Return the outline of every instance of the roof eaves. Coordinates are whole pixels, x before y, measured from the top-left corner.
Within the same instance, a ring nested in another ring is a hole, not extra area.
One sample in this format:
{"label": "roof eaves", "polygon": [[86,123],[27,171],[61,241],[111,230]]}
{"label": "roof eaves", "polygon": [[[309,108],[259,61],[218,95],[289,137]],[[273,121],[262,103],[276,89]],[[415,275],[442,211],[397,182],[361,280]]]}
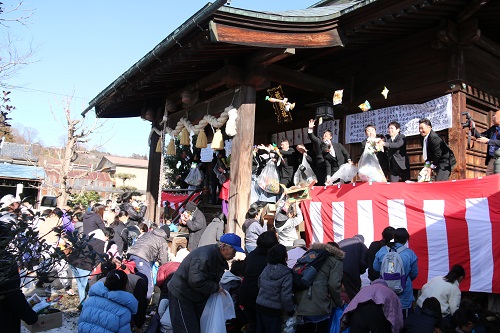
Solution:
{"label": "roof eaves", "polygon": [[158,58],[157,54],[163,52],[176,44],[178,40],[193,29],[199,29],[199,24],[216,11],[228,1],[226,0],[216,0],[215,2],[207,4],[164,39],[142,58],[133,65],[125,72],[90,101],[88,107],[80,114],[83,116],[94,107],[111,92],[117,89],[115,88],[121,85],[137,72],[140,72],[142,68],[146,66]]}
{"label": "roof eaves", "polygon": [[253,18],[263,19],[272,21],[291,22],[314,22],[323,21],[338,17],[341,9],[345,8],[345,6],[341,7],[331,7],[311,8],[300,10],[293,10],[276,12],[264,11],[255,11],[231,7],[223,7],[219,9],[219,11]]}

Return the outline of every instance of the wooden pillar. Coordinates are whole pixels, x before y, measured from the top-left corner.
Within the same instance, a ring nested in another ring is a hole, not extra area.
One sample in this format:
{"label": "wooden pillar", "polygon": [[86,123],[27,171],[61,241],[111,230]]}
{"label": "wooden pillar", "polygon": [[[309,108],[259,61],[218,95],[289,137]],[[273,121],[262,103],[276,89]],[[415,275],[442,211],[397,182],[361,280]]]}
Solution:
{"label": "wooden pillar", "polygon": [[243,238],[244,233],[241,228],[245,219],[245,215],[249,207],[252,170],[252,152],[254,139],[256,91],[254,87],[246,85],[242,85],[239,92],[240,104],[238,109],[237,126],[237,133],[232,142],[230,173],[231,178],[230,182],[229,207],[227,232],[233,232],[239,235]]}
{"label": "wooden pillar", "polygon": [[448,129],[448,138],[449,146],[454,153],[457,161],[457,164],[453,170],[450,179],[463,179],[467,178],[467,143],[466,130],[462,128],[461,121],[465,121],[465,117],[460,114],[466,110],[466,95],[462,92],[457,92],[452,95],[452,128]]}
{"label": "wooden pillar", "polygon": [[154,131],[151,137],[151,141],[149,153],[148,166],[148,172],[146,194],[146,201],[148,205],[145,217],[149,220],[158,223],[160,210],[158,206],[159,181],[161,160],[161,153],[156,152],[157,141],[161,138]]}

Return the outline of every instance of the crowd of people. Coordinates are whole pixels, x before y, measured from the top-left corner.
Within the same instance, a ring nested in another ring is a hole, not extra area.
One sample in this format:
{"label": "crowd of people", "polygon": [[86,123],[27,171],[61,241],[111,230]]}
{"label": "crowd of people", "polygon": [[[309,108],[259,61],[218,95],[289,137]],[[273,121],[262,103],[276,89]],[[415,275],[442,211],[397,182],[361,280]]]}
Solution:
{"label": "crowd of people", "polygon": [[[460,264],[453,265],[446,276],[433,277],[417,294],[412,283],[418,276],[418,257],[408,246],[410,236],[406,229],[387,227],[382,234],[382,239],[366,246],[362,234],[337,242],[306,244],[297,229],[304,219],[298,202],[286,198],[278,184],[288,188],[302,181],[325,183],[344,165],[354,165],[351,157],[343,145],[332,141],[332,132],[326,131],[320,138],[314,134],[315,121],[310,120],[308,133],[312,149],[299,144],[294,150],[286,139],[276,145],[256,145],[253,154],[253,172],[252,203],[242,224],[243,240],[235,233],[225,233],[226,214],[218,212],[209,223],[195,202],[188,202],[176,224],[166,220],[164,225],[158,226],[145,220],[147,205],[136,203],[131,193],[124,193],[115,205],[111,200],[83,207],[78,205],[35,213],[11,194],[1,198],[0,237],[4,264],[0,282],[0,319],[9,332],[19,332],[21,319],[30,325],[39,319],[21,291],[29,291],[30,278],[49,295],[54,293],[52,279],[58,278],[63,288],[57,292],[80,298],[79,332],[127,332],[145,327],[147,306],[151,304],[156,286],[161,291],[156,314],[151,320],[160,326],[155,332],[200,332],[200,321],[210,297],[227,292],[231,297],[235,316],[226,322],[227,332],[324,332],[349,330],[353,332],[486,332],[488,326],[478,308],[467,299],[462,299],[459,284],[468,274]],[[361,145],[372,147],[380,168],[390,182],[407,181],[410,177],[405,137],[398,122],[389,122],[387,135],[377,134],[375,125],[365,127],[366,139]],[[448,179],[456,161],[447,144],[434,132],[429,119],[421,119],[419,123],[425,166],[421,174],[438,181]],[[13,227],[24,225],[36,232],[49,250],[35,260],[15,257],[9,246],[12,236]],[[218,151],[210,171],[211,184],[210,201],[217,203],[230,179],[230,164],[223,151]],[[495,125],[483,133],[473,132],[478,142],[488,144],[488,175],[493,172],[494,153],[499,146],[500,110],[495,115]],[[188,236],[187,246],[172,247],[171,232],[185,231]],[[269,202],[277,203],[273,220],[264,219],[263,208]],[[361,277],[366,271],[371,284],[363,286]],[[190,163],[198,159],[184,154],[183,160]],[[176,179],[180,185],[187,179],[187,174]],[[190,174],[194,182],[199,182],[199,175]],[[76,282],[77,291],[73,291],[72,277]]]}

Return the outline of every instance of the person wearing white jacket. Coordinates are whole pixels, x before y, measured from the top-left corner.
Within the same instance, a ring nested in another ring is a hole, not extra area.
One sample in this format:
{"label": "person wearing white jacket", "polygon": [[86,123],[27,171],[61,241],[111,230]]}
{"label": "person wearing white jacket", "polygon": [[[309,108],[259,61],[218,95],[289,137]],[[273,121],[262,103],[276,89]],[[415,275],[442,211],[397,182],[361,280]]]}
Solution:
{"label": "person wearing white jacket", "polygon": [[292,249],[294,241],[299,238],[296,227],[303,221],[303,216],[301,211],[297,202],[291,204],[285,201],[279,205],[275,215],[274,226],[278,234],[278,242],[286,247],[287,251],[288,250]]}
{"label": "person wearing white jacket", "polygon": [[453,266],[447,275],[443,277],[439,276],[433,278],[423,286],[421,295],[417,300],[417,306],[421,308],[425,299],[431,297],[435,297],[439,302],[441,306],[442,316],[444,317],[451,316],[459,308],[461,299],[461,292],[459,288],[459,284],[465,276],[465,269],[459,264]]}

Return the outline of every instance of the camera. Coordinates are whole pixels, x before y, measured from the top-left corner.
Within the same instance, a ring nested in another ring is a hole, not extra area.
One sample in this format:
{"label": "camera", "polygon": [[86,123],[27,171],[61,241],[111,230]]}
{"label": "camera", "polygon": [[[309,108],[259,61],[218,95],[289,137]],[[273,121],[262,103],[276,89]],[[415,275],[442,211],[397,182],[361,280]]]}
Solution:
{"label": "camera", "polygon": [[463,129],[464,128],[468,128],[472,129],[475,128],[475,125],[469,112],[467,112],[467,111],[460,114],[465,115],[466,119],[467,120],[463,123],[461,123]]}

